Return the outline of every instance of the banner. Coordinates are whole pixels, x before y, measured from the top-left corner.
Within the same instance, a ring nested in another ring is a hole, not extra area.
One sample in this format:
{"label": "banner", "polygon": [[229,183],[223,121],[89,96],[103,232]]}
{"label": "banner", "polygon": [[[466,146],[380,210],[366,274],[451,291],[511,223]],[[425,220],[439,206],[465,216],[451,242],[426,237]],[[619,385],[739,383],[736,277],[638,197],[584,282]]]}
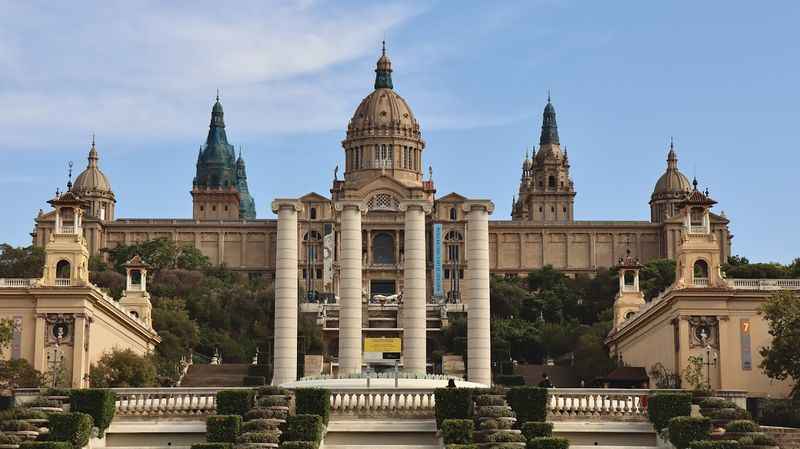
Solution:
{"label": "banner", "polygon": [[401,348],[402,342],[401,338],[364,338],[364,352],[401,352]]}
{"label": "banner", "polygon": [[433,225],[433,264],[434,268],[433,285],[433,297],[444,297],[443,291],[442,260],[442,224],[437,223]]}
{"label": "banner", "polygon": [[751,324],[749,319],[741,319],[740,322],[741,348],[741,354],[742,370],[752,370],[751,338],[751,334],[750,330]]}
{"label": "banner", "polygon": [[335,234],[332,224],[325,224],[323,242],[323,290],[328,293],[333,292],[333,263],[335,247]]}

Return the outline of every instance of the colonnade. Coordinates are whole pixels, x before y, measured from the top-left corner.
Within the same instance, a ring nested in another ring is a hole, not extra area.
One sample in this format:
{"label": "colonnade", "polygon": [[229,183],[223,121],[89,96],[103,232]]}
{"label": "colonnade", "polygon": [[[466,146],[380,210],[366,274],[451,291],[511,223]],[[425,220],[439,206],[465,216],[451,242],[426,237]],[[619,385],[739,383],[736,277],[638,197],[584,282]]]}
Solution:
{"label": "colonnade", "polygon": [[[273,385],[279,385],[297,380],[298,261],[298,230],[297,217],[303,206],[298,200],[278,199],[272,203],[272,210],[278,214],[276,270],[275,287],[275,344]],[[468,380],[489,385],[491,381],[490,360],[489,273],[488,216],[494,210],[491,201],[466,201],[463,206],[468,218],[467,247],[468,263],[465,286],[465,301],[468,305]],[[339,251],[340,274],[339,283],[339,374],[346,376],[362,372],[362,215],[366,209],[361,201],[337,201],[334,206],[339,215],[340,246]],[[403,312],[403,371],[419,374],[426,373],[426,306],[427,300],[425,215],[431,212],[431,202],[422,200],[401,201],[400,209],[405,215]]]}

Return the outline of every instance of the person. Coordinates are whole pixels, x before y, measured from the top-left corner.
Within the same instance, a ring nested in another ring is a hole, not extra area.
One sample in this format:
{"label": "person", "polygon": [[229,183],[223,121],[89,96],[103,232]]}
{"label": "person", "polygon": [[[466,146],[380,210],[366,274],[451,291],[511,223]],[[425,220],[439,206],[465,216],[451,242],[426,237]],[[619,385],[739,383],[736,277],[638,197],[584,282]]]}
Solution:
{"label": "person", "polygon": [[449,378],[448,381],[447,388],[456,388],[456,386],[455,382],[453,378]]}
{"label": "person", "polygon": [[542,375],[542,379],[539,383],[538,386],[544,388],[552,388],[554,387],[547,373],[543,373]]}

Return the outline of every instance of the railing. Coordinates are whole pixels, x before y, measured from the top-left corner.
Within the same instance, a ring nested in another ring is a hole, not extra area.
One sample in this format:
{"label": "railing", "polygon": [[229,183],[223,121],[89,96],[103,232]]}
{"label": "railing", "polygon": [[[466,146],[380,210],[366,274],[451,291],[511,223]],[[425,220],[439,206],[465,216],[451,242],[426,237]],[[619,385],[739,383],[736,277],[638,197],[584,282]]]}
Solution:
{"label": "railing", "polygon": [[623,285],[623,292],[636,292],[638,291],[635,285],[629,285],[625,284],[627,285]]}
{"label": "railing", "polygon": [[0,288],[26,288],[35,286],[38,279],[30,279],[8,278],[0,278]]}
{"label": "railing", "polygon": [[561,419],[579,417],[594,417],[603,418],[622,417],[637,420],[645,420],[647,415],[646,398],[651,391],[647,389],[611,389],[560,388],[549,390],[548,406],[550,415],[554,418]]}
{"label": "railing", "polygon": [[374,389],[366,390],[362,389],[344,390],[338,390],[331,392],[331,409],[332,413],[344,414],[371,415],[391,414],[428,415],[433,413],[435,405],[435,399],[433,390],[389,389]]}
{"label": "railing", "polygon": [[70,286],[71,284],[71,279],[65,278],[56,278],[54,281],[54,285],[57,286],[61,287]]}
{"label": "railing", "polygon": [[694,278],[693,281],[693,286],[696,287],[702,287],[700,288],[708,287],[709,283],[709,279],[707,278]]}
{"label": "railing", "polygon": [[61,226],[57,233],[60,234],[75,234],[75,227],[73,226]]}
{"label": "railing", "polygon": [[727,283],[730,288],[746,290],[781,290],[785,289],[794,290],[800,290],[800,279],[728,279]]}
{"label": "railing", "polygon": [[708,233],[708,229],[704,226],[694,226],[694,225],[689,227],[689,233],[694,234],[706,234]]}
{"label": "railing", "polygon": [[134,388],[122,389],[111,389],[117,394],[116,411],[117,416],[186,416],[215,414],[216,409],[216,393],[224,388]]}

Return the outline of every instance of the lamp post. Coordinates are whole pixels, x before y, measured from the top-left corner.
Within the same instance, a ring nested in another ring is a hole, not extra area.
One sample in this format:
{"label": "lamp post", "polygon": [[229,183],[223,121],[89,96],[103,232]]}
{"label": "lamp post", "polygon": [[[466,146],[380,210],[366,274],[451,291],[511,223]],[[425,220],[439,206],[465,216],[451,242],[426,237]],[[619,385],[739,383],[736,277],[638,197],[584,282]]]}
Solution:
{"label": "lamp post", "polygon": [[712,366],[716,366],[717,362],[717,354],[713,350],[711,346],[708,342],[708,333],[702,328],[700,335],[701,340],[704,345],[706,350],[706,355],[704,363],[707,369],[707,385],[710,391],[711,388],[710,377],[710,370]]}
{"label": "lamp post", "polygon": [[56,338],[53,349],[52,356],[49,352],[47,355],[49,367],[52,379],[51,380],[51,388],[57,388],[59,380],[61,376],[61,371],[64,358],[64,354],[60,347],[64,334],[63,328],[58,327],[56,332]]}

